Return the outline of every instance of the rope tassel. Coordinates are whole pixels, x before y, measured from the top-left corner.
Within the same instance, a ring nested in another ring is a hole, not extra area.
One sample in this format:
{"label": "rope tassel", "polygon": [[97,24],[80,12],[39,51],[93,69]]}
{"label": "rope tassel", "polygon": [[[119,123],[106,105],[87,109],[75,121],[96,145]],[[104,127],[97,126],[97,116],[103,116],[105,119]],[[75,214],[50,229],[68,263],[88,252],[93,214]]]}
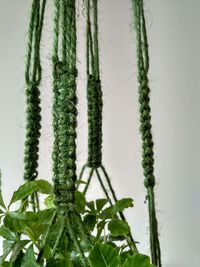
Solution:
{"label": "rope tassel", "polygon": [[133,4],[133,8],[135,17],[135,23],[137,43],[138,72],[139,92],[140,116],[140,130],[142,138],[142,147],[143,151],[142,156],[142,164],[144,172],[144,178],[145,176],[144,184],[147,189],[147,196],[149,209],[150,237],[150,241],[151,255],[152,263],[159,267],[161,267],[161,256],[159,240],[157,219],[156,216],[154,194],[155,181],[154,170],[154,153],[153,149],[154,145],[151,130],[151,119],[150,96],[149,98],[150,91],[148,79],[149,61],[148,47],[147,36],[143,4],[143,0],[132,0]]}

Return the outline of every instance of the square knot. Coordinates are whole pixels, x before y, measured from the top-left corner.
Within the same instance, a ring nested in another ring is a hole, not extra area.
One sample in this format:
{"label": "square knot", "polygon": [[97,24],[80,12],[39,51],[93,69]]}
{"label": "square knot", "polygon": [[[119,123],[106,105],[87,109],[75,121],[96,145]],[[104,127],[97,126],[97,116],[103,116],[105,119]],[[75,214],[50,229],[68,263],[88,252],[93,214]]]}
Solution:
{"label": "square knot", "polygon": [[62,76],[63,76],[69,79],[75,79],[77,76],[77,70],[76,68],[72,68],[70,69],[68,65],[67,66],[66,62],[60,61],[58,60],[54,60],[54,68],[56,72],[57,77],[58,79]]}

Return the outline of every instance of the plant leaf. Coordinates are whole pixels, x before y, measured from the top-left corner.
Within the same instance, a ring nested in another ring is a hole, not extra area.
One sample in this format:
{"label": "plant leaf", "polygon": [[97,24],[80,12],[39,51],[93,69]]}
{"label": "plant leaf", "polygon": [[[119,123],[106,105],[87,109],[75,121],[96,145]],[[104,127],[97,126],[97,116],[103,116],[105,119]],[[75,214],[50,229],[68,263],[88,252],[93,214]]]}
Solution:
{"label": "plant leaf", "polygon": [[83,213],[85,210],[86,201],[85,198],[84,194],[81,192],[77,191],[75,194],[75,207],[77,212],[79,213]]}
{"label": "plant leaf", "polygon": [[4,208],[6,211],[6,207],[4,202],[1,188],[2,188],[2,184],[1,171],[0,172],[0,206]]}
{"label": "plant leaf", "polygon": [[48,181],[44,180],[36,180],[36,182],[38,189],[37,187],[38,192],[39,192],[43,194],[53,194],[53,187]]}
{"label": "plant leaf", "polygon": [[150,263],[150,261],[149,257],[141,254],[137,254],[133,256],[131,256],[127,259],[123,265],[123,267],[139,267],[137,266],[142,267],[156,267],[156,266]]}
{"label": "plant leaf", "polygon": [[44,202],[45,202],[45,205],[47,209],[55,208],[54,201],[55,198],[53,194],[50,195],[46,198]]}
{"label": "plant leaf", "polygon": [[116,203],[113,208],[113,214],[115,214],[122,211],[127,208],[132,207],[133,207],[133,199],[129,198],[124,198],[120,200],[116,202]]}
{"label": "plant leaf", "polygon": [[48,267],[73,267],[73,266],[70,260],[66,259],[57,259],[55,260],[54,260],[48,263],[47,266]]}
{"label": "plant leaf", "polygon": [[104,206],[108,203],[108,199],[102,198],[104,199],[97,199],[96,202],[97,211],[99,211],[100,212]]}
{"label": "plant leaf", "polygon": [[18,190],[15,191],[13,195],[10,203],[9,206],[13,203],[19,200],[21,200],[27,197],[33,193],[33,192],[37,190],[37,183],[34,181],[29,181],[31,182],[27,182],[19,187]]}
{"label": "plant leaf", "polygon": [[38,221],[41,223],[46,223],[46,224],[50,222],[52,218],[55,211],[55,209],[53,208],[49,209],[42,210],[37,213],[38,217]]}
{"label": "plant leaf", "polygon": [[37,222],[38,218],[37,214],[36,214],[33,212],[21,212],[17,211],[19,212],[11,212],[7,213],[4,219],[4,221],[5,227],[10,229],[11,231],[16,232],[22,231],[23,228],[24,230],[27,226],[27,225],[31,224],[35,222]]}
{"label": "plant leaf", "polygon": [[3,225],[0,227],[0,236],[1,236],[5,239],[15,242],[16,241],[16,237],[14,233],[12,232],[7,228]]}
{"label": "plant leaf", "polygon": [[33,246],[31,245],[28,249],[23,258],[21,267],[40,267],[38,263],[36,261],[34,254]]}
{"label": "plant leaf", "polygon": [[3,254],[0,258],[0,267],[1,265],[5,260],[11,251],[12,251],[14,244],[13,242],[8,240],[4,240],[3,243]]}
{"label": "plant leaf", "polygon": [[84,223],[90,231],[93,231],[95,227],[96,223],[97,220],[95,215],[91,214],[87,214],[84,218]]}
{"label": "plant leaf", "polygon": [[91,252],[89,256],[89,260],[91,264],[92,267],[117,267],[119,263],[119,257],[117,249],[112,246],[113,245],[107,244],[99,244],[95,245]]}
{"label": "plant leaf", "polygon": [[111,206],[107,208],[102,211],[99,216],[100,218],[105,220],[106,219],[111,219],[113,216],[113,207]]}
{"label": "plant leaf", "polygon": [[108,228],[111,234],[116,237],[116,236],[120,236],[128,234],[130,232],[130,228],[127,222],[117,219],[113,219],[109,222],[108,227]]}
{"label": "plant leaf", "polygon": [[86,202],[86,206],[90,209],[91,212],[95,214],[96,213],[95,208],[95,206],[94,201],[89,201],[91,202]]}
{"label": "plant leaf", "polygon": [[19,240],[14,246],[12,251],[12,255],[10,260],[13,262],[16,260],[18,255],[22,250],[30,241],[31,240]]}
{"label": "plant leaf", "polygon": [[[11,263],[12,262],[4,261],[0,267],[13,267],[13,264]],[[19,266],[19,265],[18,264],[18,266]]]}
{"label": "plant leaf", "polygon": [[4,208],[6,211],[6,207],[3,199],[2,192],[0,189],[0,206]]}

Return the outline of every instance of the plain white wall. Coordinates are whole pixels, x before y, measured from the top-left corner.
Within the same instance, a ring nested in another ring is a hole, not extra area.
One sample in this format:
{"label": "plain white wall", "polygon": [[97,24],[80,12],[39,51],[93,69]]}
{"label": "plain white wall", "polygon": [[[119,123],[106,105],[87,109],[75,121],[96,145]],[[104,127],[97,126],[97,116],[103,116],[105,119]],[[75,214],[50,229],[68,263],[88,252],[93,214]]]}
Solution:
{"label": "plain white wall", "polygon": [[[155,143],[155,172],[157,180],[156,195],[156,202],[161,238],[161,243],[164,267],[199,267],[200,215],[199,203],[200,189],[200,152],[200,107],[199,103],[200,95],[199,71],[200,67],[200,18],[199,14],[200,4],[198,0],[189,1],[185,0],[147,0],[145,4],[149,41],[151,65],[149,77],[152,90],[151,97],[153,131]],[[113,184],[119,197],[129,196],[134,198],[135,207],[126,213],[136,239],[140,242],[139,249],[144,253],[149,253],[147,205],[144,204],[145,194],[141,164],[141,144],[139,132],[139,121],[137,97],[137,74],[134,36],[130,0],[100,0],[99,12],[101,69],[104,95],[104,115],[103,128],[104,132],[103,161],[112,179]],[[23,153],[25,118],[24,73],[28,18],[31,1],[0,0],[0,128],[0,167],[2,171],[4,195],[8,203],[12,193],[23,180]],[[40,179],[51,179],[51,146],[52,140],[51,117],[51,65],[52,23],[52,1],[49,2],[45,19],[44,36],[42,44],[42,59],[44,67],[44,77],[42,89],[43,125],[41,142]],[[85,71],[85,41],[84,37],[85,25],[83,4],[80,0],[78,10],[78,66],[79,70],[78,87],[79,102],[78,107],[80,115],[78,129],[78,158],[77,162],[79,167],[85,162],[87,149],[87,131],[85,89],[86,80]],[[94,180],[89,196],[91,198],[99,195],[98,182]]]}

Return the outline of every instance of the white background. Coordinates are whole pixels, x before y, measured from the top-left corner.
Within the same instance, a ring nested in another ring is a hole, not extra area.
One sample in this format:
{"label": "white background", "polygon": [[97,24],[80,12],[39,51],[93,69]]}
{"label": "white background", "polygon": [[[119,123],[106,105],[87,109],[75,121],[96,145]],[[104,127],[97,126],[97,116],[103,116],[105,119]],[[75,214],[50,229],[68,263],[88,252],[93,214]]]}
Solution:
{"label": "white background", "polygon": [[[155,143],[155,172],[157,181],[156,192],[156,205],[159,223],[163,261],[163,267],[199,267],[200,219],[199,199],[200,193],[200,142],[199,138],[200,134],[200,70],[200,18],[199,14],[200,4],[198,0],[189,1],[185,0],[147,0],[145,4],[150,51],[151,66],[149,75],[152,92],[151,97],[153,131]],[[100,0],[99,12],[100,38],[100,57],[104,99],[104,115],[103,128],[104,132],[103,161],[119,197],[129,196],[134,198],[135,206],[132,210],[127,211],[127,217],[132,228],[134,237],[140,242],[139,248],[142,253],[149,253],[147,207],[144,203],[145,195],[141,165],[141,145],[139,131],[139,120],[137,98],[137,80],[135,35],[133,31],[131,0]],[[0,156],[0,166],[3,177],[3,190],[7,204],[12,193],[23,180],[23,151],[25,122],[24,73],[28,18],[31,0],[0,0]],[[42,60],[44,68],[44,77],[42,89],[43,125],[41,141],[41,153],[39,178],[51,180],[51,146],[52,140],[51,117],[51,79],[52,11],[51,3],[48,3],[47,13],[45,19],[44,36],[42,44]],[[87,128],[85,90],[86,79],[85,72],[85,26],[84,9],[81,1],[79,1],[78,14],[78,66],[79,70],[78,87],[79,102],[78,106],[80,114],[78,128],[78,166],[83,165],[86,159],[87,147]],[[89,194],[90,198],[100,196],[98,183],[95,179]]]}

